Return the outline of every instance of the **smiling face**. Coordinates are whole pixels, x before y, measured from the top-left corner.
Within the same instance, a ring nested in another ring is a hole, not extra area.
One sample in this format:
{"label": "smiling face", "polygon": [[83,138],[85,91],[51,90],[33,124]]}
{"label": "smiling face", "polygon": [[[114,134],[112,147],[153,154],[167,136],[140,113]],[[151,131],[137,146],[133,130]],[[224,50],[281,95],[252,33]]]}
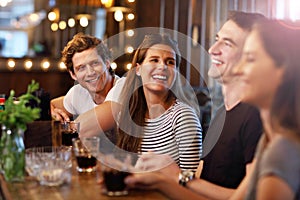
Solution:
{"label": "smiling face", "polygon": [[166,95],[173,84],[175,80],[176,76],[176,54],[174,50],[170,46],[162,44],[155,44],[148,49],[145,58],[143,62],[137,65],[136,70],[136,74],[141,77],[143,84],[144,91],[146,96],[150,93],[162,95]]}
{"label": "smiling face", "polygon": [[108,82],[109,72],[108,67],[109,69],[109,63],[104,63],[104,62],[101,57],[97,54],[97,52],[96,48],[92,48],[81,52],[75,53],[72,59],[73,64],[74,68],[74,75],[71,71],[70,73],[73,79],[78,81],[78,82],[81,86],[85,88],[92,94],[97,93],[101,93],[104,89],[106,85]]}
{"label": "smiling face", "polygon": [[220,82],[225,83],[229,81],[233,78],[232,69],[238,62],[240,58],[242,53],[242,49],[248,32],[239,27],[233,20],[228,20],[222,27],[216,36],[216,40],[214,44],[210,47],[209,51],[210,57],[211,55],[212,64],[209,70],[208,75],[213,78]]}
{"label": "smiling face", "polygon": [[276,66],[274,61],[266,51],[264,47],[261,39],[258,33],[259,32],[255,30],[251,32],[246,40],[241,61],[233,70],[238,76],[239,74],[240,82],[245,88],[242,101],[253,104],[261,108],[270,108],[273,99],[276,91],[281,81],[283,73],[283,67]]}

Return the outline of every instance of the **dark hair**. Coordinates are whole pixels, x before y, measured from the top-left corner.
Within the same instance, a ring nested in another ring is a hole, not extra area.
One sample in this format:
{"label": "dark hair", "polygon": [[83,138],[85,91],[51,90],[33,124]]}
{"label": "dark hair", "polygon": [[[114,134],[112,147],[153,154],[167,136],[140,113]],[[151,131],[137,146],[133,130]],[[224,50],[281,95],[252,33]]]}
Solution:
{"label": "dark hair", "polygon": [[[146,99],[144,94],[142,81],[140,77],[136,75],[136,67],[137,63],[141,64],[144,60],[147,52],[149,48],[156,44],[164,44],[169,46],[175,51],[176,55],[176,67],[178,71],[179,69],[181,59],[181,55],[176,41],[175,41],[168,35],[153,34],[151,35],[146,35],[144,39],[140,45],[136,50],[132,62],[132,68],[127,74],[126,78],[126,82],[122,91],[121,96],[122,108],[120,117],[119,121],[118,136],[118,146],[125,150],[133,152],[138,152],[142,139],[143,131],[143,127],[145,123],[145,116],[147,111],[148,111]],[[168,102],[174,99],[178,99],[193,107],[197,111],[200,108],[189,102],[191,101],[185,96],[183,90],[181,80],[178,73],[176,76],[174,83],[170,89],[166,102]]]}
{"label": "dark hair", "polygon": [[250,13],[239,11],[229,11],[229,13],[227,19],[227,20],[231,20],[237,24],[238,26],[244,30],[249,31],[251,31],[252,26],[259,20],[261,20],[265,18],[264,15],[263,15],[259,13]]}
{"label": "dark hair", "polygon": [[[104,62],[109,61],[110,61],[111,57],[110,51],[109,50],[105,45],[102,40],[92,36],[83,34],[84,33],[79,33],[75,35],[74,35],[73,39],[69,41],[62,51],[62,60],[66,66],[68,70],[74,73],[74,68],[73,64],[72,59],[75,53],[78,53],[92,48],[96,48],[97,50],[98,56],[99,54]],[[110,68],[109,70],[112,76],[113,74],[114,76],[114,71]]]}
{"label": "dark hair", "polygon": [[[286,128],[295,132],[300,135],[300,78],[299,80],[300,72],[299,60],[300,44],[300,29],[289,27],[285,24],[292,24],[292,22],[281,21],[277,20],[262,20],[252,29],[257,30],[266,51],[274,61],[277,67],[284,67],[284,73],[280,84],[274,97],[274,98],[271,110],[271,122],[274,129],[278,126]],[[297,27],[300,27],[299,24],[293,24]]]}

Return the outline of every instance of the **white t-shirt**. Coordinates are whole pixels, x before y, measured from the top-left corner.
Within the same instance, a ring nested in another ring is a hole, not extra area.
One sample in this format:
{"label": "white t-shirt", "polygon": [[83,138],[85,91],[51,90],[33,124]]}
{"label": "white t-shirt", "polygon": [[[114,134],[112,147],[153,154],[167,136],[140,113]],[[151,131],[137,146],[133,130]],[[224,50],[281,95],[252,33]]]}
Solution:
{"label": "white t-shirt", "polygon": [[[97,106],[87,89],[83,88],[80,84],[77,84],[72,87],[65,96],[64,98],[64,102],[63,103],[65,108],[69,113],[73,114],[75,119],[78,115],[79,115],[92,109]],[[120,93],[122,89],[118,83],[121,80],[126,78],[120,78],[116,76],[115,75],[114,86],[109,92],[106,98],[109,96],[109,100],[105,99],[105,101],[118,101],[114,99],[118,99]],[[112,89],[117,85],[120,90],[118,89]],[[114,90],[113,94],[110,94],[112,90],[113,92]]]}
{"label": "white t-shirt", "polygon": [[111,101],[119,103],[119,98],[124,85],[125,85],[126,79],[126,77],[121,77],[123,78],[118,79],[114,85],[114,87],[110,90],[105,99],[105,101]]}

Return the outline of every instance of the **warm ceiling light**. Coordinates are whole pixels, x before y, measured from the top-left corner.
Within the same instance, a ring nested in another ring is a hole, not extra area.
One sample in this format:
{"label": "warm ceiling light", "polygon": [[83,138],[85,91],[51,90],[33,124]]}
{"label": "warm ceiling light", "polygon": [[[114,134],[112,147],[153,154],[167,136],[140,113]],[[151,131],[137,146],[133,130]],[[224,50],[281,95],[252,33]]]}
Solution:
{"label": "warm ceiling light", "polygon": [[125,50],[126,50],[127,53],[133,53],[134,49],[132,46],[127,46]]}
{"label": "warm ceiling light", "polygon": [[75,19],[73,18],[69,18],[68,21],[68,26],[72,28],[73,27],[75,26]]}
{"label": "warm ceiling light", "polygon": [[127,36],[130,37],[134,36],[135,33],[134,30],[130,29],[131,30],[127,30]]}
{"label": "warm ceiling light", "polygon": [[49,12],[48,14],[48,18],[50,21],[54,21],[56,19],[56,15],[55,12],[51,11],[53,12]]}
{"label": "warm ceiling light", "polygon": [[112,7],[113,3],[113,0],[101,0],[101,4],[105,5],[103,6],[107,8]]}
{"label": "warm ceiling light", "polygon": [[58,68],[62,71],[66,70],[67,68],[65,64],[63,63],[65,62],[60,62]]}
{"label": "warm ceiling light", "polygon": [[47,71],[50,67],[50,62],[47,60],[45,60],[41,62],[41,67],[43,71]]}
{"label": "warm ceiling light", "polygon": [[123,12],[120,10],[116,10],[114,14],[114,18],[117,22],[121,22],[123,19]]}
{"label": "warm ceiling light", "polygon": [[48,14],[48,19],[51,21],[55,21],[59,19],[59,10],[60,9],[56,8],[54,9],[50,12]]}
{"label": "warm ceiling light", "polygon": [[33,65],[32,61],[30,60],[26,60],[24,64],[24,66],[25,70],[29,71],[29,69],[30,71]]}
{"label": "warm ceiling light", "polygon": [[52,23],[51,26],[51,30],[53,31],[57,31],[58,29],[58,24],[56,23]]}
{"label": "warm ceiling light", "polygon": [[135,17],[136,16],[132,13],[129,13],[127,16],[128,21],[129,20],[133,20]]}
{"label": "warm ceiling light", "polygon": [[8,4],[9,3],[13,0],[0,0],[0,6],[2,7],[6,7]]}
{"label": "warm ceiling light", "polygon": [[84,16],[80,18],[79,22],[82,27],[87,27],[89,23],[88,18],[85,16]]}
{"label": "warm ceiling light", "polygon": [[67,25],[65,21],[60,21],[59,23],[59,27],[62,31],[63,30],[65,29]]}
{"label": "warm ceiling light", "polygon": [[126,64],[126,69],[129,70],[132,68],[132,64],[131,63],[127,63],[129,64]]}
{"label": "warm ceiling light", "polygon": [[9,70],[14,70],[15,68],[15,64],[16,64],[14,60],[10,59],[9,61],[8,59],[7,66]]}
{"label": "warm ceiling light", "polygon": [[114,62],[112,62],[111,65],[110,65],[113,70],[115,70],[117,68],[117,64]]}
{"label": "warm ceiling light", "polygon": [[129,3],[131,3],[135,2],[135,0],[128,0]]}

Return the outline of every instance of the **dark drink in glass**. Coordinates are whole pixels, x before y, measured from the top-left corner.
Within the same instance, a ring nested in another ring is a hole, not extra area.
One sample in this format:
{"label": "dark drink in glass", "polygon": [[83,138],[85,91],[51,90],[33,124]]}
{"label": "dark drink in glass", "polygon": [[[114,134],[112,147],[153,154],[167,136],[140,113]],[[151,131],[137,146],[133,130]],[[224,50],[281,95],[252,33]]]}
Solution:
{"label": "dark drink in glass", "polygon": [[[97,158],[96,160],[97,153],[99,150],[100,137],[91,137],[89,138],[74,138],[72,139],[73,149],[76,159],[77,163],[77,167],[76,168],[78,172],[92,172],[96,171],[97,165]],[[84,141],[82,143],[81,139],[82,140]]]}
{"label": "dark drink in glass", "polygon": [[88,155],[90,156],[79,155],[77,157],[76,155],[77,163],[77,167],[78,165],[77,170],[80,172],[87,172],[94,171],[94,167],[95,168],[97,164],[97,160],[94,156]]}
{"label": "dark drink in glass", "polygon": [[130,174],[129,172],[125,172],[112,169],[111,170],[105,171],[103,173],[104,184],[105,184],[107,191],[107,195],[110,196],[116,196],[127,195],[128,193],[128,191],[126,189],[126,185],[124,182],[125,177],[126,177]]}
{"label": "dark drink in glass", "polygon": [[80,123],[78,122],[71,121],[69,122],[64,122],[60,124],[60,128],[59,129],[61,140],[61,144],[65,146],[72,146],[72,139],[74,138],[78,138],[80,127]]}
{"label": "dark drink in glass", "polygon": [[74,131],[76,132],[68,131],[63,131],[61,132],[62,136],[62,145],[68,146],[72,146],[72,139],[74,138],[78,138],[78,132]]}

